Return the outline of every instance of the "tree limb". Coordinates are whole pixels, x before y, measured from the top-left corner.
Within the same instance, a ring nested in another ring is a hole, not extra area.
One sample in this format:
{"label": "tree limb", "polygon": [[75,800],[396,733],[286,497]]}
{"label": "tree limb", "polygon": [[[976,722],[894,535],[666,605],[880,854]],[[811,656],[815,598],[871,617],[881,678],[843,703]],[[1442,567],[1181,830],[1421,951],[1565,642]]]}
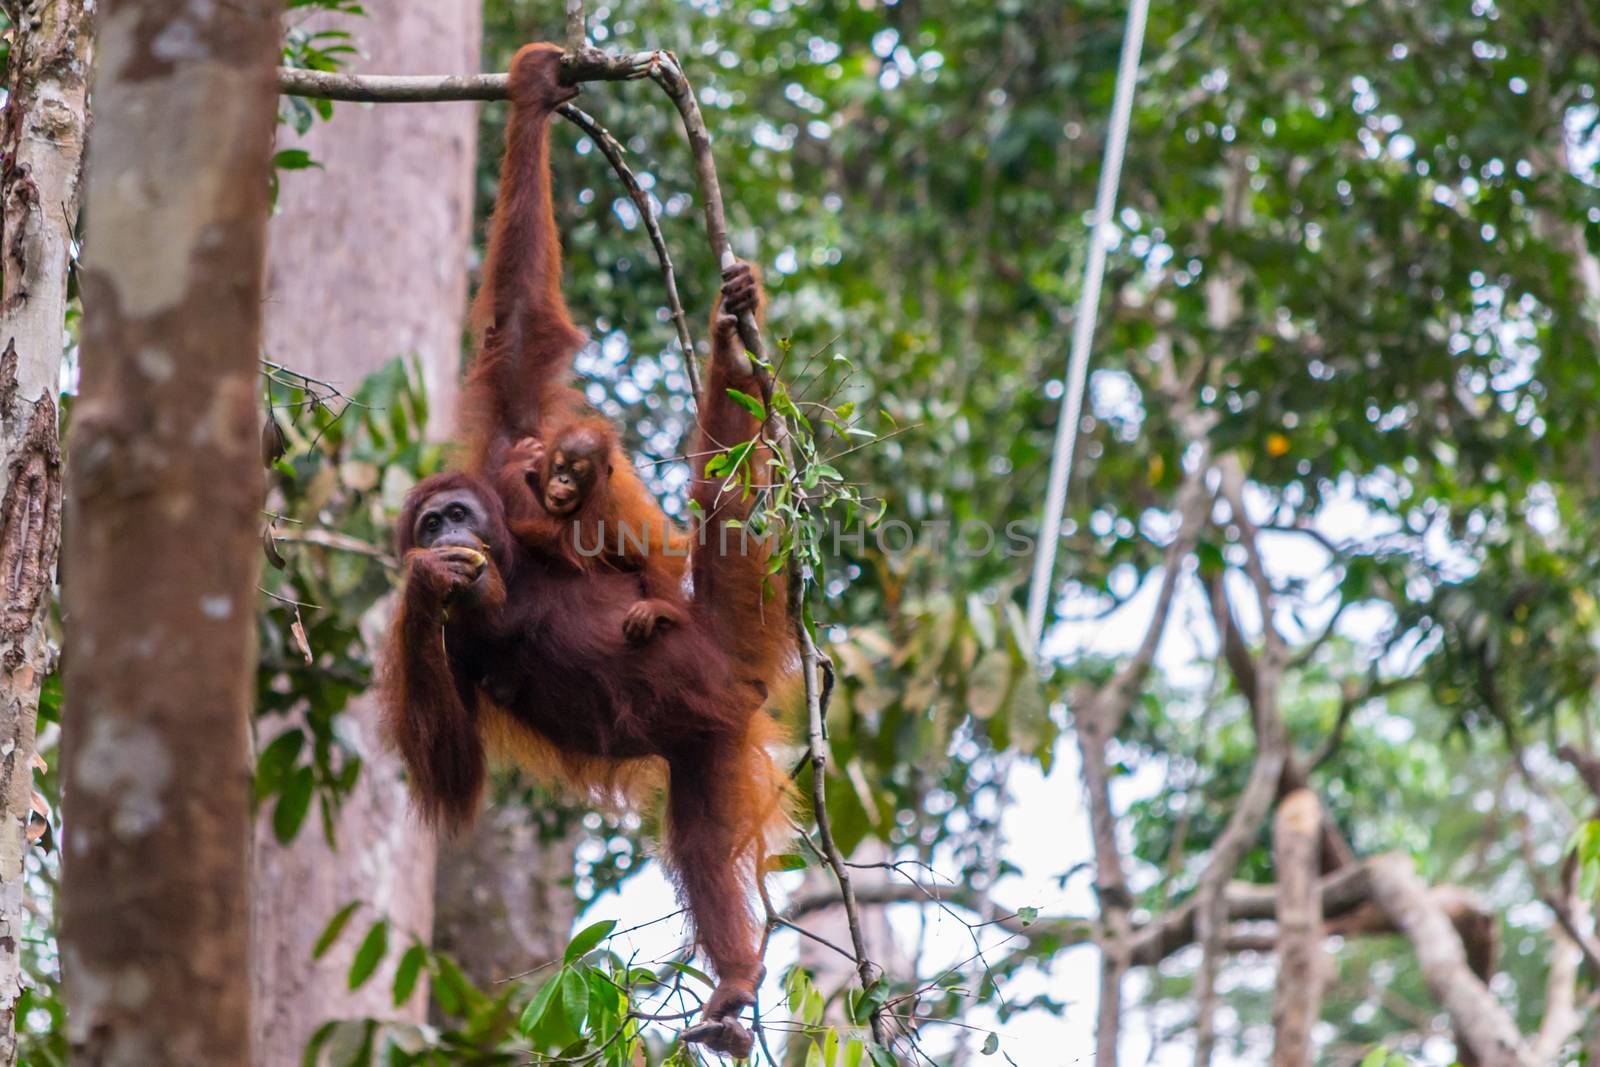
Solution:
{"label": "tree limb", "polygon": [[675,270],[670,251],[663,237],[651,198],[623,159],[626,150],[608,131],[583,110],[569,103],[559,109],[562,115],[587,133],[609,162],[638,210],[662,271],[668,305],[681,350],[693,398],[700,396],[700,378],[696,347],[677,287]]}
{"label": "tree limb", "polygon": [[1563,744],[1557,750],[1557,756],[1574,768],[1585,785],[1596,797],[1600,799],[1600,759],[1569,744]]}
{"label": "tree limb", "polygon": [[[281,67],[276,71],[280,94],[343,101],[373,103],[414,103],[505,100],[508,96],[509,74],[499,73],[456,75],[367,75]],[[563,57],[562,81],[566,83],[635,80],[652,76],[653,69],[667,53],[647,52],[609,54],[591,48]]]}
{"label": "tree limb", "polygon": [[1249,778],[1199,880],[1196,893],[1195,930],[1203,952],[1196,980],[1197,1019],[1196,1066],[1207,1067],[1215,1040],[1213,1024],[1217,971],[1224,946],[1225,929],[1224,890],[1270,811],[1288,760],[1289,742],[1278,704],[1283,667],[1287,659],[1286,646],[1271,622],[1276,597],[1261,559],[1253,527],[1242,513],[1242,473],[1232,456],[1223,462],[1222,489],[1231,504],[1257,592],[1266,640],[1263,654],[1254,664],[1256,691],[1253,719],[1258,750]]}
{"label": "tree limb", "polygon": [[[1211,575],[1207,582],[1208,600],[1223,652],[1237,688],[1252,710],[1252,722],[1259,722],[1257,667],[1229,601],[1222,573]],[[1324,873],[1354,863],[1354,852],[1330,817],[1319,820],[1321,862]],[[1286,754],[1277,794],[1282,797],[1309,785],[1309,771],[1291,748]],[[1334,729],[1340,730],[1348,714],[1342,708],[1340,724]]]}
{"label": "tree limb", "polygon": [[[1461,936],[1413,868],[1410,858],[1392,854],[1369,861],[1374,900],[1414,948],[1427,985],[1483,1067],[1534,1067],[1533,1059],[1513,1019],[1471,967]],[[1457,1052],[1465,1062],[1464,1049]]]}

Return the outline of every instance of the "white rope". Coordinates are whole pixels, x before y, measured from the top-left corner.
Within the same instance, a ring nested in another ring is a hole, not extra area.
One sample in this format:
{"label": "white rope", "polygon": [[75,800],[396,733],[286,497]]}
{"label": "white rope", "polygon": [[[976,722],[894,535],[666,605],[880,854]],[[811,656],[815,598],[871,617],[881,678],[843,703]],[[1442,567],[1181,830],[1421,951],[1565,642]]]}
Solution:
{"label": "white rope", "polygon": [[1135,85],[1146,24],[1148,0],[1130,0],[1101,175],[1099,181],[1092,232],[1072,341],[1062,410],[1056,434],[1050,476],[1028,598],[1027,623],[1031,649],[1040,649],[1066,499],[1082,412],[1089,358],[1097,322],[1107,250],[1111,237]]}

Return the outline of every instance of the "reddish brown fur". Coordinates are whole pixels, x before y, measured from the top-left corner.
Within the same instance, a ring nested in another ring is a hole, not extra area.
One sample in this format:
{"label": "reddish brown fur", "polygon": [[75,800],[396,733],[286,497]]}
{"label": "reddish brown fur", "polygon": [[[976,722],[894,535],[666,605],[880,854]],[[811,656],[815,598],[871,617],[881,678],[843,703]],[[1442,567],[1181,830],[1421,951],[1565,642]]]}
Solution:
{"label": "reddish brown fur", "polygon": [[[705,1006],[713,1048],[747,1054],[751,1037],[731,1020],[750,1002],[760,975],[760,924],[752,908],[763,858],[785,826],[786,778],[768,754],[780,731],[762,709],[763,698],[791,678],[796,665],[781,579],[766,578],[766,549],[725,526],[748,515],[751,499],[703,476],[713,453],[756,436],[757,420],[727,397],[728,387],[758,393],[728,315],[714,315],[712,359],[693,454],[698,457],[691,493],[703,513],[692,561],[694,589],[684,620],[641,645],[627,645],[623,622],[639,598],[639,575],[607,567],[575,567],[558,553],[529,546],[511,532],[502,490],[513,441],[560,430],[582,416],[580,398],[564,378],[581,340],[560,296],[560,256],[550,197],[547,142],[552,111],[572,93],[558,84],[558,47],[532,44],[519,53],[511,73],[512,115],[484,282],[473,309],[481,340],[478,362],[468,378],[463,423],[469,469],[425,479],[409,494],[397,531],[407,577],[386,667],[387,717],[423,813],[457,826],[471,818],[482,794],[486,744],[558,775],[596,801],[636,798],[641,790],[666,782],[667,859],[720,984]],[[446,493],[471,493],[487,517],[475,522],[469,539],[488,559],[462,541],[418,544],[416,523]],[[611,488],[594,503],[626,517],[654,514],[637,502],[648,495],[621,449],[613,448]],[[722,293],[730,310],[760,308],[760,285],[742,264],[726,274]],[[752,469],[767,471],[765,454],[757,454]]]}
{"label": "reddish brown fur", "polygon": [[[628,635],[637,641],[649,637],[660,624],[681,624],[688,606],[684,586],[689,558],[689,539],[669,521],[625,455],[613,426],[599,415],[566,416],[547,426],[540,439],[526,439],[512,448],[496,476],[496,487],[508,504],[508,526],[519,543],[535,552],[557,555],[579,571],[601,566],[638,573],[641,599],[628,620]],[[558,516],[542,497],[550,485],[555,458],[563,452],[583,454],[599,468],[573,511]]]}

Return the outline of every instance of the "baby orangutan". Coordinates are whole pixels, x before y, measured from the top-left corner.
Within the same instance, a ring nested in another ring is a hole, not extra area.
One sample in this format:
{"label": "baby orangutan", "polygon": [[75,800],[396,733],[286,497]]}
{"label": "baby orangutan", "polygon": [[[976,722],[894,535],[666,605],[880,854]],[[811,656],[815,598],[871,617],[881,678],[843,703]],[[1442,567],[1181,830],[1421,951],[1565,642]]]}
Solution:
{"label": "baby orangutan", "polygon": [[688,538],[673,528],[620,450],[614,429],[604,419],[591,415],[559,423],[548,431],[549,443],[534,437],[523,438],[511,451],[502,484],[520,478],[526,488],[516,494],[524,502],[508,524],[517,541],[533,551],[557,555],[583,572],[592,569],[598,561],[611,568],[639,573],[641,599],[624,615],[623,632],[630,641],[643,642],[662,628],[683,623],[687,604],[682,587],[688,555]]}

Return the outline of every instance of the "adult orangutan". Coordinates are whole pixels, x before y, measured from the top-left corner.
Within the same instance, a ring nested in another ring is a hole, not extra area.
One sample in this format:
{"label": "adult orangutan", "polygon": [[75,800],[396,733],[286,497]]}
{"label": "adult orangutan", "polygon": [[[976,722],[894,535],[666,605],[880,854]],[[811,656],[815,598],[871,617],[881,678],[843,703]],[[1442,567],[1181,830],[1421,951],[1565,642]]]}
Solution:
{"label": "adult orangutan", "polygon": [[[467,446],[465,468],[425,479],[408,494],[396,531],[406,570],[402,605],[392,627],[386,671],[386,714],[420,811],[436,822],[458,827],[473,818],[483,791],[488,750],[556,775],[595,801],[639,800],[646,788],[666,786],[665,857],[719,982],[687,1038],[736,1055],[749,1055],[752,1038],[736,1019],[760,981],[761,924],[752,910],[764,855],[785,827],[786,778],[768,753],[781,731],[761,706],[792,677],[796,662],[780,579],[767,578],[765,552],[726,524],[749,514],[749,497],[704,476],[709,458],[758,434],[757,422],[727,391],[760,392],[737,336],[735,315],[762,309],[761,285],[747,264],[728,269],[713,322],[712,359],[699,409],[692,495],[700,510],[691,564],[692,596],[675,591],[682,616],[642,641],[630,641],[624,627],[641,598],[640,574],[621,568],[576,566],[564,555],[514,537],[509,522],[538,508],[517,443],[531,436],[549,450],[575,422],[615,435],[584,415],[582,398],[566,379],[582,336],[569,319],[559,288],[561,265],[550,191],[547,140],[554,110],[577,91],[559,84],[559,47],[536,43],[521,50],[512,65],[507,145],[482,287],[473,307],[480,352],[467,381],[462,426]],[[638,480],[613,438],[591,453],[611,456],[609,477]],[[623,522],[653,522],[655,513],[618,515]],[[759,479],[768,457],[757,448],[751,461]]]}

